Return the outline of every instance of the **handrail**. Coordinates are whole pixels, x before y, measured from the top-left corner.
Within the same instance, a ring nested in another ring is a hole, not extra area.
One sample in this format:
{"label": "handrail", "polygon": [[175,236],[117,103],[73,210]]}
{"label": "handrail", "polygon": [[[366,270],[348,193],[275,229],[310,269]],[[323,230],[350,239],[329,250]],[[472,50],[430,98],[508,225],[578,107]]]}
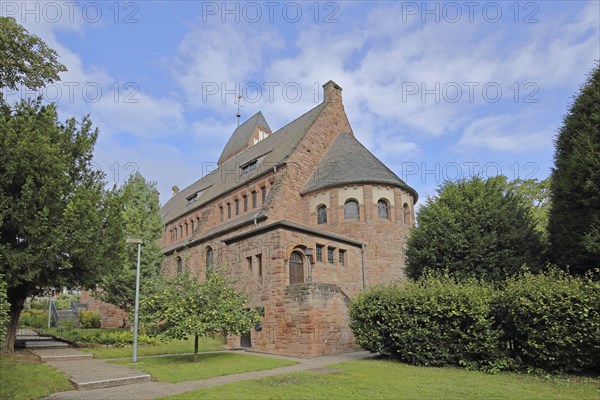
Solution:
{"label": "handrail", "polygon": [[54,320],[54,326],[58,326],[59,318],[58,310],[57,309],[53,301],[51,299],[50,302],[50,308],[51,314]]}

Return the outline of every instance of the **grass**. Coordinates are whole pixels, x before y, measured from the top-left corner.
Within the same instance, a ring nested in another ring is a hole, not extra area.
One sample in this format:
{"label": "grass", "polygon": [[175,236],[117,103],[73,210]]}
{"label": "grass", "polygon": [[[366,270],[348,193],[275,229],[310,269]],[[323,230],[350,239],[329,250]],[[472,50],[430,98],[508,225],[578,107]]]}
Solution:
{"label": "grass", "polygon": [[208,354],[201,354],[198,362],[193,362],[192,355],[181,355],[138,359],[138,363],[134,364],[127,360],[113,360],[112,362],[143,370],[159,381],[164,381],[173,383],[187,381],[199,380],[218,376],[235,374],[245,372],[267,370],[297,364],[293,361],[272,358],[260,356],[234,353],[210,353]]}
{"label": "grass", "polygon": [[0,355],[0,400],[25,400],[43,397],[55,392],[70,390],[74,388],[67,377],[56,371],[49,366],[41,363],[29,352],[22,351],[9,355],[4,353]]}
{"label": "grass", "polygon": [[164,399],[288,399],[292,398],[313,399],[333,398],[340,399],[517,399],[593,399],[598,400],[598,380],[584,378],[580,381],[554,378],[550,379],[510,373],[489,374],[453,368],[435,368],[415,367],[391,361],[379,360],[358,360],[330,366],[340,371],[332,373],[303,372],[281,375],[256,380],[240,382],[195,391]]}
{"label": "grass", "polygon": [[[138,356],[144,356],[168,354],[192,353],[194,349],[194,345],[193,336],[186,340],[174,340],[156,345],[138,346]],[[88,347],[86,348],[80,348],[80,350],[91,353],[97,358],[102,359],[132,357],[132,347],[121,348],[111,347]],[[199,351],[202,352],[222,350],[224,346],[222,339],[216,338],[199,338]]]}

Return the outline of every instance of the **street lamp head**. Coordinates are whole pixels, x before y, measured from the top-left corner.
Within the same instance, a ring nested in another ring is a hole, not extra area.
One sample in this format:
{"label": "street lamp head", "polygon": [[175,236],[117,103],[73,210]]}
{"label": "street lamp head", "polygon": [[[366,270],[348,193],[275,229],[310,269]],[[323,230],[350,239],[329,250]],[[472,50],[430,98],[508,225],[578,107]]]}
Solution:
{"label": "street lamp head", "polygon": [[129,244],[141,244],[143,243],[142,239],[136,238],[127,238],[126,243]]}

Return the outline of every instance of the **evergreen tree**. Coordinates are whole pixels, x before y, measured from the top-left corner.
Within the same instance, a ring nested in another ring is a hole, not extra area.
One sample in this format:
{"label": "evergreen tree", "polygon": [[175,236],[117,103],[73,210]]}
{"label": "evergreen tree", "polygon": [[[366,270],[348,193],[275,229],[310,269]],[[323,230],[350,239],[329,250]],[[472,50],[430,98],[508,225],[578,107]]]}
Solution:
{"label": "evergreen tree", "polygon": [[503,281],[507,277],[517,274],[525,263],[536,269],[540,263],[539,258],[542,251],[541,239],[536,230],[530,206],[524,198],[511,189],[502,175],[485,180],[479,177],[453,182],[446,182],[438,189],[436,197],[428,199],[418,212],[418,226],[412,231],[408,241],[407,254],[407,275],[412,278],[419,278],[426,270],[439,271],[446,271],[453,276],[460,278],[473,277],[495,282]]}
{"label": "evergreen tree", "polygon": [[597,66],[588,78],[564,119],[563,125],[556,140],[555,165],[552,173],[551,188],[552,205],[550,210],[549,221],[550,252],[552,261],[563,268],[567,268],[577,275],[600,266],[600,66]]}
{"label": "evergreen tree", "polygon": [[87,116],[80,123],[73,119],[59,123],[55,105],[43,105],[38,101],[21,101],[12,107],[4,104],[0,107],[0,273],[5,276],[10,307],[10,322],[7,335],[7,350],[13,351],[17,324],[25,299],[32,295],[38,295],[49,287],[93,288],[105,274],[120,263],[125,241],[119,204],[116,194],[106,191],[102,173],[91,166],[92,154],[98,133]]}

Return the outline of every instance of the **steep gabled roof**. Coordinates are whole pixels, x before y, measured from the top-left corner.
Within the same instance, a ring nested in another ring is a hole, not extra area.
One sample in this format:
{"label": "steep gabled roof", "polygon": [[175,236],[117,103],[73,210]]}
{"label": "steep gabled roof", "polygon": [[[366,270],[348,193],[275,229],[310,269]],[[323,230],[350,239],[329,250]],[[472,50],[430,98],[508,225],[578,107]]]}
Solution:
{"label": "steep gabled roof", "polygon": [[246,121],[236,128],[223,150],[218,160],[219,165],[228,159],[232,157],[247,147],[253,132],[256,125],[268,129],[269,133],[272,131],[268,124],[261,111],[259,111]]}
{"label": "steep gabled roof", "polygon": [[336,186],[367,183],[383,184],[401,187],[412,193],[416,203],[417,193],[379,160],[350,133],[338,135],[323,158],[303,188],[302,194]]}
{"label": "steep gabled roof", "polygon": [[[213,171],[173,196],[161,209],[161,216],[165,225],[187,213],[253,180],[258,176],[283,163],[292,152],[324,108],[326,104],[322,103],[283,127],[255,145],[250,147],[236,156],[226,161]],[[258,159],[257,168],[242,177],[240,167]],[[204,191],[197,201],[188,205],[188,198],[201,191]]]}

